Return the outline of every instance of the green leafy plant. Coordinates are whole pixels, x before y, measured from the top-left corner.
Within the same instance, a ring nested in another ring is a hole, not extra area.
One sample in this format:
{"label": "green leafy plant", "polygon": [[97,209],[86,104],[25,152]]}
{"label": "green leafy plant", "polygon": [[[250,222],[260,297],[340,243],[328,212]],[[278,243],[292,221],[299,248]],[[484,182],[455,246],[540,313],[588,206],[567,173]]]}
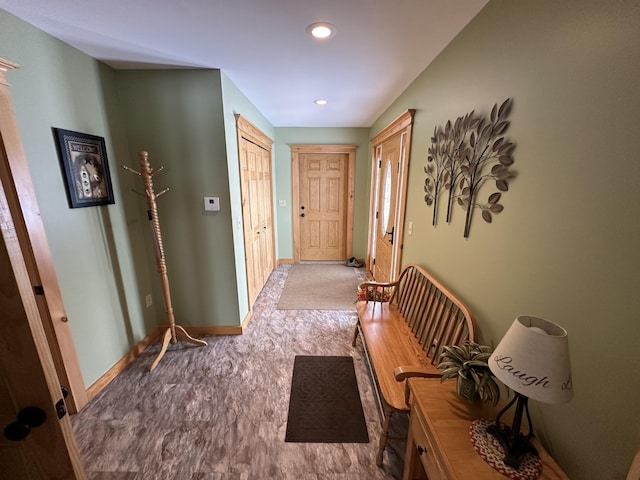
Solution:
{"label": "green leafy plant", "polygon": [[495,405],[500,399],[500,390],[488,365],[488,359],[493,351],[493,347],[468,341],[462,346],[458,345],[444,346],[444,350],[441,355],[438,367],[442,372],[441,381],[452,379],[457,379],[456,390],[459,396],[472,400],[478,398],[482,401],[490,401]]}

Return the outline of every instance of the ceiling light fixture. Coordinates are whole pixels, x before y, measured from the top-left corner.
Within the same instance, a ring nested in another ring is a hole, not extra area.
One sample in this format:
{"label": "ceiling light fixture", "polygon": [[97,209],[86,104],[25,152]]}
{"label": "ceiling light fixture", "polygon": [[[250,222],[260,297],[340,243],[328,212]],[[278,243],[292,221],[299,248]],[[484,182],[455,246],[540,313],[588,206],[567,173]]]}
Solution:
{"label": "ceiling light fixture", "polygon": [[328,23],[324,22],[318,22],[307,26],[306,31],[311,35],[316,38],[323,39],[329,38],[335,35],[336,30],[334,26]]}
{"label": "ceiling light fixture", "polygon": [[313,101],[315,102],[314,103],[318,105],[326,105],[328,103],[326,99],[317,99]]}

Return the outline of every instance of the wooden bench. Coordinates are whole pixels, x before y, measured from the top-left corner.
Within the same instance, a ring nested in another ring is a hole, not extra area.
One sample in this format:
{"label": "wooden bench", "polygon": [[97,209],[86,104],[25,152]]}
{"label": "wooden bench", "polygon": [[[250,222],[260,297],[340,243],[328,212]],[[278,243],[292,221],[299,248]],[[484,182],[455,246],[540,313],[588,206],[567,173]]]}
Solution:
{"label": "wooden bench", "polygon": [[362,343],[376,387],[377,400],[382,417],[383,425],[376,462],[380,466],[383,462],[383,454],[388,440],[395,439],[389,437],[389,426],[392,415],[396,412],[408,413],[410,409],[409,400],[409,391],[406,379],[412,377],[441,377],[437,367],[443,346],[455,344],[463,345],[467,340],[476,341],[476,326],[469,309],[447,289],[418,265],[408,265],[401,273],[397,281],[389,283],[363,282],[359,288],[359,300],[357,304],[358,320],[353,339],[354,347],[359,335],[363,339]]}

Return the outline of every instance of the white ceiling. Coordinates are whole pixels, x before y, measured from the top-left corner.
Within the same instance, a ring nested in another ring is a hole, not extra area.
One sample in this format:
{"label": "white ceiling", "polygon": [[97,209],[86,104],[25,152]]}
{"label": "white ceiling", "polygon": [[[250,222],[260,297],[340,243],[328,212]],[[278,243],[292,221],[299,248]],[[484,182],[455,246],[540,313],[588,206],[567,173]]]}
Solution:
{"label": "white ceiling", "polygon": [[[148,68],[160,66],[220,68],[275,127],[369,127],[483,7],[489,0],[0,0],[0,8],[86,53],[116,68]],[[319,20],[336,26],[336,34],[328,40],[320,41],[309,36],[304,29]],[[312,101],[318,98],[326,98],[329,104],[317,107]]]}

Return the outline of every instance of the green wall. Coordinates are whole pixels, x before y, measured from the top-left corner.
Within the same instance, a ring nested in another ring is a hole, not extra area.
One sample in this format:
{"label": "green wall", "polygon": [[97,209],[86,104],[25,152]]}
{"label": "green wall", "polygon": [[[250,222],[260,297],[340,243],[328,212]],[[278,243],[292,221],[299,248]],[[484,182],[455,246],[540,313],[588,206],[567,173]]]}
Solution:
{"label": "green wall", "polygon": [[[170,191],[157,200],[158,210],[173,304],[177,323],[183,325],[210,326],[236,326],[240,324],[236,271],[233,253],[232,220],[220,70],[127,70],[116,72],[121,112],[132,152],[148,150],[151,166],[156,167],[163,166],[164,170],[153,178],[155,191],[169,186]],[[220,196],[220,212],[204,212],[203,196]],[[130,194],[130,200],[140,204],[140,217],[145,218],[146,202],[144,198]],[[149,270],[155,270],[156,261],[153,249],[147,248]],[[139,169],[137,153],[126,162],[133,168]],[[153,299],[161,304],[162,298],[157,287]]]}
{"label": "green wall", "polygon": [[[290,145],[301,144],[339,144],[358,145],[356,153],[354,206],[353,247],[353,255],[359,258],[365,258],[367,246],[368,212],[369,206],[369,165],[370,159],[368,129],[364,128],[276,128],[275,163],[275,173],[274,208],[276,213],[277,229],[276,235],[277,241],[276,257],[280,259],[290,259],[294,258],[292,211],[292,162]],[[279,200],[285,200],[286,206],[279,206]]]}
{"label": "green wall", "polygon": [[[155,323],[155,309],[144,309],[141,299],[150,282],[148,270],[134,252],[142,252],[142,239],[137,229],[129,227],[138,221],[125,207],[122,197],[121,182],[118,165],[127,159],[128,149],[114,100],[115,96],[113,72],[94,60],[0,10],[0,56],[19,64],[21,68],[8,73],[13,104],[66,309],[85,384],[90,386],[139,341]],[[63,179],[52,134],[52,126],[105,137],[115,197],[115,205],[74,209],[68,207]]]}
{"label": "green wall", "polygon": [[[407,108],[416,108],[406,219],[413,222],[413,236],[405,235],[403,263],[419,262],[462,296],[475,314],[485,341],[497,343],[518,314],[532,314],[557,322],[569,331],[575,397],[569,404],[547,405],[531,402],[537,428],[571,479],[624,479],[633,454],[640,444],[639,322],[640,300],[637,289],[640,284],[640,171],[638,134],[640,61],[640,3],[633,1],[492,1],[371,127],[372,136]],[[472,110],[488,113],[492,105],[509,97],[514,101],[507,137],[516,144],[514,155],[517,176],[502,199],[505,209],[488,225],[476,213],[468,240],[463,238],[464,211],[457,206],[450,226],[445,223],[443,208],[436,228],[431,225],[432,209],[423,202],[424,168],[433,128]]]}

